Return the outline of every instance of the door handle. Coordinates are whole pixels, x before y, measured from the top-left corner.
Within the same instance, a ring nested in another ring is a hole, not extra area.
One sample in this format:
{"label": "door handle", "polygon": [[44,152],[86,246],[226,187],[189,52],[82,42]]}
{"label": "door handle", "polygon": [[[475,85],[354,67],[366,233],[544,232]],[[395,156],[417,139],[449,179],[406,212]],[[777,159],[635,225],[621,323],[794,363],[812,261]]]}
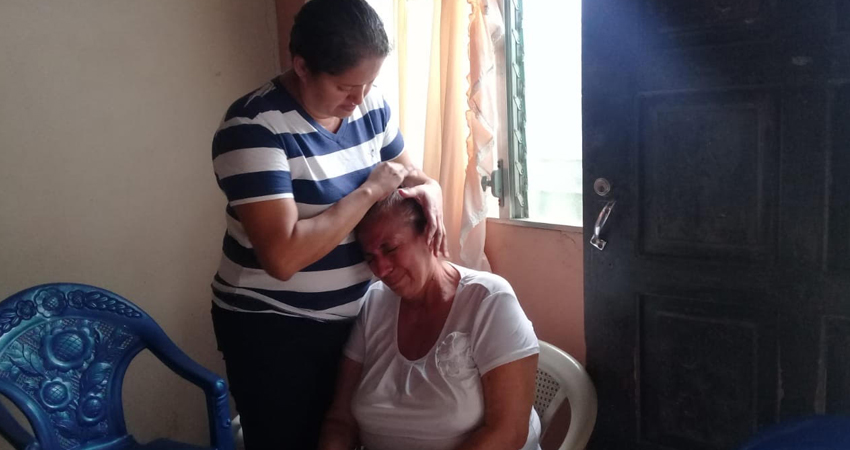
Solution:
{"label": "door handle", "polygon": [[594,233],[589,243],[601,251],[603,250],[607,242],[599,237],[609,217],[613,207],[617,202],[612,200],[607,202],[600,212],[595,223],[594,229]]}

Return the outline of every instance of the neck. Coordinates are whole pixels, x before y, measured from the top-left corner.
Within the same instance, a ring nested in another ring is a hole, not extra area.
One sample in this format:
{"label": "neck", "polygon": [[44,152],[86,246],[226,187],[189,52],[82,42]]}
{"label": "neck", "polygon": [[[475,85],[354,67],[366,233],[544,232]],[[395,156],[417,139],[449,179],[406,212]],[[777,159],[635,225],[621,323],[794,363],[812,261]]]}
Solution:
{"label": "neck", "polygon": [[435,258],[428,281],[425,285],[420,294],[413,298],[410,298],[408,303],[415,308],[422,308],[429,309],[453,300],[458,284],[460,277],[459,272],[450,263]]}

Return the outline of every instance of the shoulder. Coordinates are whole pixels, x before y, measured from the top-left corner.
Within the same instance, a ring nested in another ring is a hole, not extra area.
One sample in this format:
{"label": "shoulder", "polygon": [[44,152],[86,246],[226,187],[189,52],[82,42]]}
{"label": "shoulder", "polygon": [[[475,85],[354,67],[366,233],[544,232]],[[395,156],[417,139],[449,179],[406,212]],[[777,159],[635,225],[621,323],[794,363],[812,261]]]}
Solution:
{"label": "shoulder", "polygon": [[382,281],[377,280],[371,284],[367,290],[366,296],[374,296],[377,298],[381,298],[392,292]]}
{"label": "shoulder", "polygon": [[254,90],[244,95],[231,104],[226,113],[224,119],[226,121],[233,119],[256,119],[260,116],[271,111],[287,112],[294,109],[294,104],[290,101],[290,97],[279,84],[275,80],[271,80]]}
{"label": "shoulder", "polygon": [[397,299],[397,295],[390,290],[382,281],[376,281],[370,285],[364,297],[364,302],[360,314],[367,317],[382,313],[396,303]]}
{"label": "shoulder", "polygon": [[252,118],[270,109],[270,105],[265,96],[276,89],[275,85],[270,81],[258,88],[242,96],[232,103],[227,110],[224,119],[227,120],[239,117],[244,118]]}
{"label": "shoulder", "polygon": [[483,294],[482,299],[492,296],[494,294],[505,294],[515,298],[514,290],[508,281],[499,275],[488,272],[479,271],[459,266],[455,266],[461,274],[461,281],[465,287],[469,287],[481,292],[479,295]]}
{"label": "shoulder", "polygon": [[464,310],[478,324],[492,322],[496,317],[507,318],[518,318],[524,316],[524,312],[516,295],[509,282],[499,275],[459,267],[462,275],[462,288],[459,292],[457,299],[465,304]]}

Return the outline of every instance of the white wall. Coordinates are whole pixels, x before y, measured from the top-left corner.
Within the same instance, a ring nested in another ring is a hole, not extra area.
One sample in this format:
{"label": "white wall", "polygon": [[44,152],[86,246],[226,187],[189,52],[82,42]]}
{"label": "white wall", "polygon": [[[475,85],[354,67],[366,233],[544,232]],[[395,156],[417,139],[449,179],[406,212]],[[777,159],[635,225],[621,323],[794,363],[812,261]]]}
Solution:
{"label": "white wall", "polygon": [[[202,364],[223,375],[223,364],[216,350],[210,319],[210,282],[219,258],[225,201],[215,184],[210,158],[210,138],[229,103],[272,77],[279,69],[274,0],[74,0],[3,0],[0,4],[0,248],[0,299],[34,284],[56,281],[73,281],[99,285],[129,298],[149,313],[182,349]],[[146,353],[131,365],[124,394],[128,428],[142,440],[163,435],[203,444],[207,432],[202,395],[167,370]]]}

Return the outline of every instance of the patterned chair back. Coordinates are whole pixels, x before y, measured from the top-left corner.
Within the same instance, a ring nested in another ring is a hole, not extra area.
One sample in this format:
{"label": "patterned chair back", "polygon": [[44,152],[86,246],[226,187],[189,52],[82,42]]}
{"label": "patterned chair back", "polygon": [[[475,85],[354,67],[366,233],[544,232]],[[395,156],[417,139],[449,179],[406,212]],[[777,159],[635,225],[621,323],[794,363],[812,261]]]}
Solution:
{"label": "patterned chair back", "polygon": [[148,348],[174,371],[206,390],[211,423],[211,437],[216,448],[232,448],[232,442],[216,444],[221,430],[229,440],[229,412],[227,408],[227,390],[223,380],[196,364],[180,351],[151,318],[131,302],[109,291],[87,285],[62,283],[38,286],[19,292],[0,303],[0,393],[12,400],[28,419],[35,433],[35,438],[25,433],[4,409],[0,415],[0,433],[17,448],[49,449],[118,448],[135,445],[133,438],[127,434],[122,405],[123,377],[130,362],[141,350]]}

